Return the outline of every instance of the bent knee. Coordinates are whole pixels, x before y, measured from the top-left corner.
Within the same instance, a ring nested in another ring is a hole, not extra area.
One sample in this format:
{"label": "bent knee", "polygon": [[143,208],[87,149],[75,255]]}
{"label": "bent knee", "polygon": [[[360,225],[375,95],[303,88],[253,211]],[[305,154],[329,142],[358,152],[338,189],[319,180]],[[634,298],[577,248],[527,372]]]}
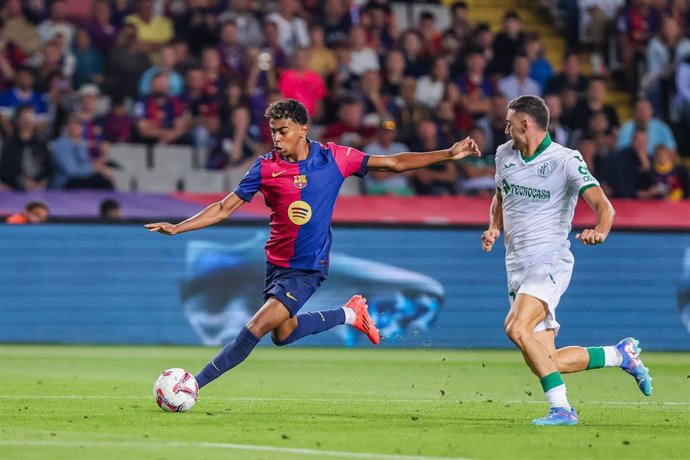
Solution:
{"label": "bent knee", "polygon": [[510,321],[505,327],[505,332],[508,338],[517,345],[521,346],[524,341],[529,339],[530,337],[534,335],[533,330],[531,330],[526,323],[518,321]]}

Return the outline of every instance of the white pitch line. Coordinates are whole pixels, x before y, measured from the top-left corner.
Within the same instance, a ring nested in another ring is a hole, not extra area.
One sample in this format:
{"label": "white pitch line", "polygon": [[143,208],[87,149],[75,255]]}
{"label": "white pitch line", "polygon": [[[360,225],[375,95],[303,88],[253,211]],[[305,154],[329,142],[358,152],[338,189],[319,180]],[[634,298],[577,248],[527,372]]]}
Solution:
{"label": "white pitch line", "polygon": [[398,455],[337,451],[267,446],[224,443],[199,442],[195,443],[167,442],[119,441],[115,442],[105,441],[38,441],[16,440],[0,440],[0,445],[31,446],[77,447],[81,446],[88,447],[126,447],[145,448],[149,447],[162,448],[205,448],[248,451],[268,452],[325,457],[349,458],[373,460],[469,460],[461,458]]}
{"label": "white pitch line", "polygon": [[[210,401],[267,402],[303,402],[326,403],[449,403],[456,403],[462,401],[454,398],[434,399],[361,399],[357,400],[341,398],[280,398],[258,397],[214,397],[202,397],[201,399]],[[128,396],[102,395],[0,395],[0,400],[36,399],[43,400],[77,399],[96,400],[119,400],[123,401],[153,399],[147,396]],[[590,401],[584,400],[585,404],[612,405],[652,405],[681,406],[690,405],[690,401]],[[545,404],[545,401],[531,400],[498,400],[494,399],[493,402],[497,403],[520,404]],[[485,400],[461,400],[465,403],[484,403]]]}

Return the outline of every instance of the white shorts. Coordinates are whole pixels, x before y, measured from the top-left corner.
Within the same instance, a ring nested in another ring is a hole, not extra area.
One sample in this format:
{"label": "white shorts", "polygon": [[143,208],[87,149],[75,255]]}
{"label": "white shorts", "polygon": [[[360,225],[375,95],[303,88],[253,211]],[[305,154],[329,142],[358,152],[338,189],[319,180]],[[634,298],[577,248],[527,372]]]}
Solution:
{"label": "white shorts", "polygon": [[509,294],[509,299],[511,307],[518,294],[524,294],[532,296],[546,303],[548,308],[547,317],[535,327],[534,332],[550,329],[557,335],[560,325],[556,320],[556,309],[562,296],[568,287],[571,278],[574,262],[574,257],[568,249],[554,254],[553,257],[536,260],[519,269],[511,270],[507,272]]}

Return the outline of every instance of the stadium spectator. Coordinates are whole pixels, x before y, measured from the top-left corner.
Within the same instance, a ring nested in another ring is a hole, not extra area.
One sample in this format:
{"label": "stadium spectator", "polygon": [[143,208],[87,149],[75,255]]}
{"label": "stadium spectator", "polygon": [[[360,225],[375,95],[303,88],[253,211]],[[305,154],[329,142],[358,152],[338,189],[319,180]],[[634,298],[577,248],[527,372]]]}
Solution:
{"label": "stadium spectator", "polygon": [[418,28],[422,36],[425,51],[426,50],[433,55],[439,54],[442,50],[441,33],[437,28],[435,15],[430,11],[427,10],[420,13],[418,21]]}
{"label": "stadium spectator", "polygon": [[57,33],[64,36],[64,44],[67,49],[72,46],[75,35],[75,28],[67,19],[65,13],[63,0],[54,0],[49,7],[50,14],[48,18],[41,22],[36,29],[38,36],[42,43],[47,43],[53,39]]}
{"label": "stadium spectator", "polygon": [[660,32],[653,37],[649,42],[647,49],[646,67],[647,71],[644,75],[642,85],[652,104],[655,113],[663,119],[668,119],[669,109],[668,102],[671,97],[676,65],[690,54],[690,38],[684,37],[683,32],[675,18],[671,17],[664,17]]}
{"label": "stadium spectator", "polygon": [[174,39],[170,42],[170,46],[173,48],[175,59],[175,70],[181,75],[186,75],[189,70],[200,66],[200,63],[198,59],[190,53],[190,49],[189,42],[179,37]]}
{"label": "stadium spectator", "polygon": [[110,110],[105,116],[103,123],[105,140],[109,142],[116,143],[128,142],[132,139],[132,135],[134,130],[134,123],[131,116],[127,112],[123,98],[112,98]]}
{"label": "stadium spectator", "polygon": [[43,96],[33,90],[34,84],[34,76],[30,69],[26,67],[21,67],[16,71],[15,84],[14,86],[0,93],[0,122],[4,135],[6,136],[12,133],[12,118],[16,109],[21,105],[29,105],[33,107],[35,112],[34,121],[38,126],[39,131],[46,126],[48,119],[48,108]]}
{"label": "stadium spectator", "polygon": [[362,75],[360,89],[364,104],[364,110],[365,116],[369,119],[374,119],[378,122],[385,119],[391,118],[392,114],[396,112],[396,107],[392,99],[383,93],[382,88],[381,73],[372,70],[369,70]]}
{"label": "stadium spectator", "polygon": [[467,3],[464,1],[454,1],[450,7],[450,22],[447,31],[450,32],[462,42],[464,42],[471,36],[472,28],[469,18],[469,9]]}
{"label": "stadium spectator", "polygon": [[219,1],[211,2],[207,0],[193,0],[182,2],[172,2],[167,9],[174,25],[175,36],[179,42],[187,43],[190,50],[193,55],[198,56],[203,48],[216,44],[218,36],[218,24],[222,24],[225,21],[231,20],[226,13],[219,16],[222,6]]}
{"label": "stadium spectator", "polygon": [[48,187],[52,172],[52,164],[46,142],[38,136],[36,126],[33,119],[35,115],[33,107],[29,105],[22,105],[17,108],[15,115],[13,132],[12,136],[4,141],[0,158],[0,190],[7,188],[21,191],[38,190],[43,190]]}
{"label": "stadium spectator", "polygon": [[362,26],[353,26],[350,31],[349,42],[350,55],[349,68],[350,72],[357,77],[361,77],[366,71],[371,70],[379,71],[380,67],[379,58],[375,50],[367,44],[367,39],[366,32]]}
{"label": "stadium spectator", "polygon": [[[457,185],[458,177],[456,164],[452,162],[440,163],[416,170],[411,173],[411,183],[417,195],[455,195],[457,192]],[[417,144],[411,147],[413,151],[434,151],[440,148],[436,123],[430,120],[422,120],[417,127]]]}
{"label": "stadium spectator", "polygon": [[[40,53],[35,54],[31,59],[26,62],[35,67],[34,72],[36,77],[34,89],[38,92],[43,93],[49,93],[52,88],[51,84],[55,83],[59,85],[61,89],[71,90],[72,86],[71,84],[76,65],[76,60],[71,51],[66,51],[61,44],[61,35],[47,43]],[[57,82],[54,77],[58,77]]]}
{"label": "stadium spectator", "polygon": [[612,153],[610,160],[610,164],[608,168],[609,178],[608,182],[612,190],[612,196],[616,198],[650,198],[657,195],[657,191],[652,187],[651,178],[651,161],[647,152],[648,134],[644,126],[635,127],[632,136],[632,144]]}
{"label": "stadium spectator", "polygon": [[96,0],[93,4],[90,18],[86,23],[86,28],[92,41],[93,46],[101,52],[106,57],[116,42],[117,36],[117,30],[112,21],[112,9],[108,0]]}
{"label": "stadium spectator", "polygon": [[477,121],[477,126],[481,127],[485,134],[486,138],[486,149],[482,152],[495,152],[497,148],[508,140],[507,134],[505,133],[506,127],[506,118],[508,101],[502,94],[498,94],[491,98],[491,110],[488,114]]}
{"label": "stadium spectator", "polygon": [[289,57],[299,48],[309,46],[309,38],[306,21],[297,15],[301,6],[297,0],[278,0],[277,5],[277,11],[273,12],[266,16],[267,21],[275,23],[278,29],[278,42],[285,54]]}
{"label": "stadium spectator", "polygon": [[[413,194],[407,174],[398,174],[382,171],[369,171],[363,181],[363,189],[365,194],[370,195],[388,195],[409,196]],[[364,147],[363,152],[369,155],[377,155],[386,156],[408,151],[410,150],[405,144],[395,141],[397,134],[397,126],[395,121],[388,119],[381,122],[379,126],[375,140]]]}
{"label": "stadium spectator", "polygon": [[543,90],[538,83],[529,77],[530,67],[530,63],[527,57],[523,54],[518,54],[514,59],[513,68],[513,72],[509,75],[498,81],[498,89],[508,100],[512,100],[522,95],[527,95],[540,96]]}
{"label": "stadium spectator", "polygon": [[591,113],[587,129],[583,132],[578,133],[581,134],[592,136],[599,154],[607,155],[616,149],[616,144],[617,138],[615,132],[609,124],[608,118],[603,111]]}
{"label": "stadium spectator", "polygon": [[472,47],[466,51],[465,55],[466,63],[466,68],[465,73],[461,74],[457,82],[461,93],[461,98],[462,104],[476,119],[485,115],[491,110],[491,98],[497,94],[498,90],[494,81],[485,74],[487,64],[486,59],[480,48],[476,47]]}
{"label": "stadium spectator", "polygon": [[559,144],[569,147],[571,146],[571,139],[572,133],[570,129],[562,123],[561,119],[562,111],[562,103],[560,97],[553,94],[551,94],[544,97],[544,101],[549,111],[549,123],[547,131],[550,135],[552,140]]}
{"label": "stadium spectator", "polygon": [[325,40],[328,47],[333,48],[345,44],[349,36],[352,25],[352,20],[348,10],[343,0],[324,0],[322,5],[320,17],[324,26],[325,34]]}
{"label": "stadium spectator", "polygon": [[263,37],[261,24],[253,8],[253,2],[250,0],[230,0],[228,10],[219,17],[220,24],[230,19],[236,24],[238,42],[243,48],[260,46],[263,40]]}
{"label": "stadium spectator", "polygon": [[529,77],[538,83],[542,89],[545,88],[546,83],[554,74],[553,67],[545,57],[545,51],[540,36],[537,32],[533,32],[526,34],[525,39],[524,52],[530,64]]}
{"label": "stadium spectator", "polygon": [[64,134],[52,144],[51,150],[54,167],[54,173],[52,183],[53,188],[76,189],[113,189],[113,173],[110,167],[103,162],[91,160],[87,145],[83,138],[83,129],[81,121],[76,115],[71,115],[68,120]]}
{"label": "stadium spectator", "polygon": [[336,55],[333,50],[326,47],[324,29],[320,24],[312,24],[309,29],[310,42],[309,53],[308,68],[316,72],[325,80],[337,69],[338,63]]}
{"label": "stadium spectator", "polygon": [[390,6],[387,2],[382,3],[368,2],[360,12],[360,24],[365,27],[371,46],[380,54],[384,54],[395,46],[397,37],[394,18]]}
{"label": "stadium spectator", "polygon": [[611,163],[611,154],[608,152],[602,152],[598,150],[597,144],[594,138],[587,133],[578,140],[577,148],[586,164],[589,171],[599,182],[606,195],[613,196],[613,191],[608,184],[610,177],[609,168]]}
{"label": "stadium spectator", "polygon": [[363,124],[364,109],[364,105],[361,100],[353,97],[346,97],[341,99],[338,111],[338,120],[327,127],[322,136],[326,142],[333,142],[339,145],[347,145],[355,148],[360,149],[371,142],[376,133],[376,128]]}
{"label": "stadium spectator", "polygon": [[108,145],[105,139],[104,130],[104,120],[98,109],[100,92],[97,86],[91,83],[83,84],[79,89],[79,109],[75,112],[76,116],[82,123],[82,136],[85,142],[91,158],[95,161],[103,163],[108,163]]}
{"label": "stadium spectator", "polygon": [[236,78],[241,79],[246,78],[247,72],[247,63],[245,57],[245,51],[239,42],[236,23],[232,21],[226,21],[220,25],[220,38],[218,46],[218,51],[220,55],[224,73],[229,78]]}
{"label": "stadium spectator", "polygon": [[398,140],[407,145],[415,141],[416,133],[416,129],[419,123],[430,118],[430,113],[427,107],[416,101],[416,86],[417,82],[414,77],[408,76],[402,81],[400,102],[396,112],[399,136]]}
{"label": "stadium spectator", "polygon": [[292,64],[291,68],[284,71],[281,75],[278,82],[278,87],[283,97],[287,98],[296,99],[303,103],[307,109],[310,117],[318,118],[322,111],[322,101],[327,93],[326,86],[323,79],[320,74],[308,68],[309,57],[309,50],[306,48],[300,48],[295,51],[292,60]]}
{"label": "stadium spectator", "polygon": [[690,177],[687,169],[680,161],[677,152],[663,145],[658,145],[655,150],[652,162],[651,181],[653,190],[657,191],[659,197],[662,198],[675,201],[685,199],[690,197]]}
{"label": "stadium spectator", "polygon": [[588,79],[582,72],[578,54],[571,52],[566,54],[563,63],[563,71],[548,79],[544,93],[547,94],[561,94],[564,89],[569,89],[575,91],[577,98],[584,96],[588,86]]}
{"label": "stadium spectator", "polygon": [[2,17],[4,20],[4,31],[6,39],[16,44],[26,56],[30,56],[41,48],[41,43],[35,26],[27,18],[24,13],[21,0],[7,0],[2,11]]}
{"label": "stadium spectator", "polygon": [[[579,16],[578,18],[578,36],[580,43],[592,47],[594,52],[591,56],[596,56],[592,63],[597,63],[605,52],[608,43],[609,33],[613,28],[615,20],[620,10],[626,4],[625,0],[577,0]],[[601,61],[600,67],[593,66],[593,70],[594,74],[604,74],[603,61]]]}
{"label": "stadium spectator", "polygon": [[133,107],[133,114],[136,120],[136,130],[141,141],[148,143],[168,144],[189,142],[188,134],[191,126],[191,119],[186,103],[178,97],[169,95],[169,80],[165,74],[157,74],[152,78],[150,94],[140,99]]}
{"label": "stadium spectator", "polygon": [[[444,98],[437,106],[432,120],[437,124],[437,135],[439,139],[439,144],[453,143],[457,139],[461,139],[465,137],[460,128],[453,103],[449,98]],[[448,83],[448,88],[455,85],[452,83]]]}
{"label": "stadium spectator", "polygon": [[654,33],[654,25],[650,23],[651,15],[651,9],[647,0],[630,0],[621,12],[617,21],[617,27],[618,33],[617,37],[627,83],[630,91],[635,95],[637,92],[641,70],[645,59],[647,43]]}
{"label": "stadium spectator", "polygon": [[118,221],[122,219],[122,215],[121,206],[119,202],[115,199],[111,198],[106,199],[102,200],[99,206],[99,219],[102,221]]}
{"label": "stadium spectator", "polygon": [[408,29],[401,35],[401,50],[405,58],[405,75],[417,78],[428,73],[429,67],[429,61],[423,47],[423,40],[421,34],[417,31],[413,29]]}
{"label": "stadium spectator", "polygon": [[[677,92],[674,101],[674,106],[680,126],[690,126],[690,56],[688,56],[678,64],[675,77],[676,90]],[[690,153],[690,134],[685,130],[681,130],[681,138],[683,147]]]}
{"label": "stadium spectator", "polygon": [[49,217],[50,211],[48,206],[45,202],[36,200],[28,202],[22,212],[11,215],[6,219],[6,224],[34,224],[43,223],[47,221]]}
{"label": "stadium spectator", "polygon": [[137,38],[142,50],[151,53],[156,52],[173,38],[173,29],[172,22],[167,17],[154,14],[154,4],[153,0],[138,0],[136,13],[130,15],[125,18],[125,23],[134,25],[137,30]]}
{"label": "stadium spectator", "polygon": [[593,113],[598,112],[604,112],[613,131],[617,131],[619,124],[619,120],[617,112],[614,106],[605,103],[606,97],[606,81],[601,77],[595,77],[590,79],[585,98],[579,100],[575,109],[573,120],[575,124],[574,129],[585,129]]}
{"label": "stadium spectator", "polygon": [[168,80],[169,92],[170,96],[180,96],[183,92],[185,83],[184,78],[180,73],[175,70],[177,61],[174,48],[168,44],[160,48],[159,64],[149,68],[143,73],[139,81],[138,90],[139,95],[145,96],[151,93],[151,81],[154,75],[165,75]]}
{"label": "stadium spectator", "polygon": [[191,118],[191,127],[193,144],[196,148],[203,149],[208,149],[212,144],[212,138],[217,134],[220,129],[220,121],[219,117],[220,105],[215,86],[206,84],[205,74],[200,68],[191,68],[186,75],[186,83],[185,92],[183,98],[188,107]]}
{"label": "stadium spectator", "polygon": [[392,50],[386,54],[384,66],[382,70],[382,76],[383,80],[382,85],[382,93],[395,99],[401,95],[401,88],[404,77],[405,63],[405,59],[403,53],[399,50]]}
{"label": "stadium spectator", "polygon": [[92,83],[99,85],[104,84],[104,72],[105,64],[102,52],[96,48],[92,46],[91,39],[88,33],[85,29],[81,28],[76,31],[75,47],[72,51],[76,61],[74,73],[72,79],[72,88],[80,88],[83,84]]}
{"label": "stadium spectator", "polygon": [[525,34],[522,29],[522,24],[516,11],[509,11],[504,15],[503,24],[503,28],[501,32],[497,34],[493,42],[493,59],[490,66],[490,73],[497,74],[501,77],[509,75],[513,69],[513,63],[516,57],[524,45]]}
{"label": "stadium spectator", "polygon": [[106,67],[106,85],[107,91],[112,97],[121,98],[133,98],[137,96],[140,77],[151,65],[151,62],[148,56],[140,47],[137,42],[137,29],[133,25],[129,24],[122,27],[118,36],[116,45],[112,49],[109,55]]}
{"label": "stadium spectator", "polygon": [[212,169],[228,169],[236,167],[245,167],[247,162],[255,160],[261,149],[260,143],[254,138],[250,132],[251,118],[250,113],[245,107],[237,106],[233,110],[227,119],[228,123],[222,123],[217,140],[210,152],[207,162],[207,168]]}
{"label": "stadium spectator", "polygon": [[459,176],[459,186],[461,191],[470,196],[476,196],[491,197],[495,193],[496,185],[495,173],[496,172],[494,151],[485,150],[485,137],[484,132],[480,127],[475,127],[470,131],[469,135],[476,143],[479,149],[483,152],[481,157],[465,158],[458,162]]}
{"label": "stadium spectator", "polygon": [[24,64],[26,57],[23,51],[11,40],[6,37],[5,30],[5,25],[2,19],[0,19],[0,91],[3,91],[9,87],[10,87],[15,77],[15,70]]}
{"label": "stadium spectator", "polygon": [[287,55],[282,48],[280,44],[277,24],[273,21],[265,20],[263,24],[263,30],[265,39],[261,47],[261,51],[260,56],[265,57],[263,60],[277,72],[280,72],[286,68],[288,64],[288,59]]}
{"label": "stadium spectator", "polygon": [[617,148],[621,149],[629,147],[633,142],[633,131],[637,128],[646,130],[648,134],[647,138],[648,142],[647,150],[650,157],[651,157],[657,145],[664,145],[673,150],[677,150],[677,144],[671,129],[667,124],[655,117],[652,105],[648,99],[639,99],[635,104],[633,118],[622,125],[618,134]]}
{"label": "stadium spectator", "polygon": [[437,56],[432,61],[430,75],[424,75],[418,79],[416,90],[416,98],[418,102],[431,108],[435,108],[441,100],[445,90],[445,86],[450,76],[448,61],[445,57]]}

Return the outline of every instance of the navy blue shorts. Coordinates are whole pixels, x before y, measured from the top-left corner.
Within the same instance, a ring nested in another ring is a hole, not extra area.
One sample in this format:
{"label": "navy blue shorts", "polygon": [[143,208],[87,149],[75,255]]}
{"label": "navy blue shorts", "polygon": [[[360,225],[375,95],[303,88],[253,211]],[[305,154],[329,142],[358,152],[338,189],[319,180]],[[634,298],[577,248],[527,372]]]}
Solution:
{"label": "navy blue shorts", "polygon": [[274,297],[283,303],[289,311],[291,317],[294,317],[311,296],[315,293],[319,286],[326,280],[328,271],[327,267],[321,270],[306,270],[281,267],[268,262],[266,264],[266,276],[263,302],[266,302],[269,298]]}

